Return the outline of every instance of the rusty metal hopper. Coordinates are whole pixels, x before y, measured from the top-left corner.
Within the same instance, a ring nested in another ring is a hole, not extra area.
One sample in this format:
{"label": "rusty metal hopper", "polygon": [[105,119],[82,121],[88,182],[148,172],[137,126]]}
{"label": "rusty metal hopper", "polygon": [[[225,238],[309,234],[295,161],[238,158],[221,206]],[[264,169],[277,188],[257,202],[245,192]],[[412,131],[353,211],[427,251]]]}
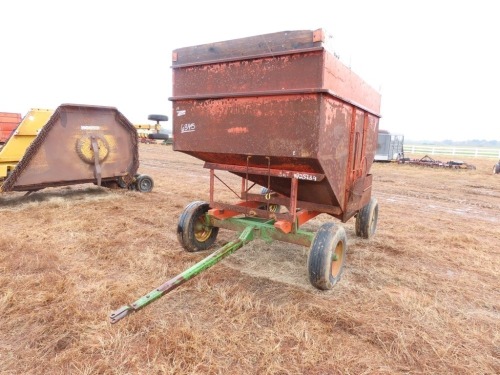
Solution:
{"label": "rusty metal hopper", "polygon": [[[370,171],[376,148],[380,102],[380,95],[326,49],[323,30],[299,30],[282,32],[177,49],[173,53],[173,120],[174,150],[184,152],[205,161],[206,167],[227,170],[267,187],[269,177],[271,190],[290,197],[290,173],[299,180],[298,203],[310,203],[310,207],[333,215],[345,221],[370,200],[372,179]],[[266,175],[263,170],[271,171]]]}
{"label": "rusty metal hopper", "polygon": [[108,107],[68,104],[62,104],[54,113],[28,148],[22,158],[14,169],[5,180],[2,186],[2,191],[33,191],[48,187],[94,182],[100,185],[110,181],[115,181],[119,178],[126,182],[131,181],[136,173],[139,165],[137,135],[135,128],[116,108]]}

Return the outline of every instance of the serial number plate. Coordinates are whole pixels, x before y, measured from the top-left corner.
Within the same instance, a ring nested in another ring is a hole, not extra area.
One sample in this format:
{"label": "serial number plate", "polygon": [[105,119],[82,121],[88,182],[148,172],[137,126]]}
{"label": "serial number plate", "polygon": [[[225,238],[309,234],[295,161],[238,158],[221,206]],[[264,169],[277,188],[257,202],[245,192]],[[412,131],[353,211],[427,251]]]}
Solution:
{"label": "serial number plate", "polygon": [[294,178],[302,180],[317,181],[317,177],[314,175],[307,174],[301,173],[295,173],[294,176]]}

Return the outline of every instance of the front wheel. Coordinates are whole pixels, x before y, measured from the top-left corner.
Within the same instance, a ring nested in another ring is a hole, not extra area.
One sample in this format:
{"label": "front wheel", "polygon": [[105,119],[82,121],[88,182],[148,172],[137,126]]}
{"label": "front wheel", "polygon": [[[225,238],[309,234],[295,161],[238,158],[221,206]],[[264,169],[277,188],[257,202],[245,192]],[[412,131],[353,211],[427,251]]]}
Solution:
{"label": "front wheel", "polygon": [[319,229],[311,245],[308,260],[308,271],[311,284],[315,287],[322,290],[330,290],[340,279],[343,271],[345,258],[347,250],[347,239],[345,229],[332,223],[325,223]]}
{"label": "front wheel", "polygon": [[209,208],[209,204],[201,201],[195,201],[186,206],[179,219],[177,231],[178,240],[185,250],[192,252],[206,250],[214,244],[218,233],[219,228],[210,226],[206,221],[206,214]]}
{"label": "front wheel", "polygon": [[360,210],[359,211],[356,217],[355,228],[355,232],[357,236],[367,239],[373,236],[376,230],[378,218],[378,203],[376,199],[372,197],[369,203]]}

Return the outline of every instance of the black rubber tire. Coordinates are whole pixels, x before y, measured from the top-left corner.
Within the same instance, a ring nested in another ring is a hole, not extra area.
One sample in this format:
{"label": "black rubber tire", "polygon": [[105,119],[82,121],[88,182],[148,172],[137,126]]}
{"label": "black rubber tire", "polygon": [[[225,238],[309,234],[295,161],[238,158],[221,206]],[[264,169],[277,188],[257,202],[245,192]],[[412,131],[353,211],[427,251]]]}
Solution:
{"label": "black rubber tire", "polygon": [[150,176],[140,174],[137,178],[135,184],[138,191],[143,193],[150,192],[151,192],[154,186],[154,182],[152,178]]}
{"label": "black rubber tire", "polygon": [[168,116],[164,115],[156,114],[151,114],[148,116],[148,120],[157,121],[168,121]]}
{"label": "black rubber tire", "polygon": [[128,187],[128,185],[125,181],[123,177],[124,176],[120,176],[119,178],[118,176],[117,182],[119,186],[119,187],[124,189]]}
{"label": "black rubber tire", "polygon": [[195,252],[205,250],[211,247],[215,242],[219,229],[218,227],[209,227],[204,224],[205,215],[209,208],[209,204],[202,201],[194,201],[187,205],[181,214],[179,218],[177,230],[177,236],[180,243],[187,252]]}
{"label": "black rubber tire", "polygon": [[308,257],[308,266],[309,280],[313,286],[321,290],[330,290],[341,278],[344,268],[344,264],[347,251],[347,239],[345,229],[341,226],[335,225],[335,223],[325,223],[320,227],[315,236],[311,245]]}
{"label": "black rubber tire", "polygon": [[378,220],[378,203],[376,198],[372,197],[369,203],[360,210],[359,211],[356,216],[355,228],[355,232],[358,237],[361,237],[366,239],[370,238],[375,234]]}
{"label": "black rubber tire", "polygon": [[147,135],[149,139],[158,140],[167,140],[169,139],[169,135],[165,133],[152,133]]}
{"label": "black rubber tire", "polygon": [[500,160],[498,163],[494,165],[493,170],[493,174],[500,174]]}

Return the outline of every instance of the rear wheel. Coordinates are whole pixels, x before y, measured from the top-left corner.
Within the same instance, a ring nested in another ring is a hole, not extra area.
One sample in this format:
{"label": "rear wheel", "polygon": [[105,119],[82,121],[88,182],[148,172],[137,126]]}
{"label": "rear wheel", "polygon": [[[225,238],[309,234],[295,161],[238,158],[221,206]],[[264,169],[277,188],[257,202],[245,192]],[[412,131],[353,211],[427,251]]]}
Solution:
{"label": "rear wheel", "polygon": [[136,180],[136,187],[139,192],[151,192],[153,188],[154,184],[153,180],[150,176],[146,175],[139,175]]}
{"label": "rear wheel", "polygon": [[319,229],[311,245],[308,260],[308,271],[311,284],[315,287],[322,290],[327,290],[332,289],[335,284],[340,280],[343,271],[345,258],[347,250],[347,239],[345,229],[332,223],[325,223]]}
{"label": "rear wheel", "polygon": [[359,211],[356,217],[355,228],[356,235],[363,238],[367,239],[373,236],[376,230],[378,218],[378,203],[376,199],[372,197],[369,203],[360,210]]}
{"label": "rear wheel", "polygon": [[209,208],[209,204],[201,201],[195,201],[186,206],[179,219],[177,231],[178,240],[185,250],[192,252],[206,250],[214,244],[218,233],[219,228],[208,225],[206,221],[206,214]]}

